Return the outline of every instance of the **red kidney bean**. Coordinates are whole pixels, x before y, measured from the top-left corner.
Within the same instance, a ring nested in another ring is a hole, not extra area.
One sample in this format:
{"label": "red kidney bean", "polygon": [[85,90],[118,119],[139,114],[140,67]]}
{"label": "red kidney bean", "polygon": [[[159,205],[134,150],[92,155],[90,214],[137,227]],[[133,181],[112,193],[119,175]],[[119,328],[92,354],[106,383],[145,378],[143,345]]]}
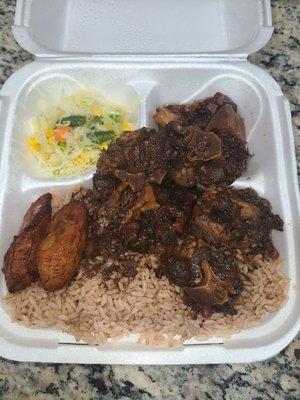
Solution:
{"label": "red kidney bean", "polygon": [[200,310],[201,313],[204,318],[208,318],[211,317],[212,313],[213,313],[213,309],[211,305],[203,305]]}

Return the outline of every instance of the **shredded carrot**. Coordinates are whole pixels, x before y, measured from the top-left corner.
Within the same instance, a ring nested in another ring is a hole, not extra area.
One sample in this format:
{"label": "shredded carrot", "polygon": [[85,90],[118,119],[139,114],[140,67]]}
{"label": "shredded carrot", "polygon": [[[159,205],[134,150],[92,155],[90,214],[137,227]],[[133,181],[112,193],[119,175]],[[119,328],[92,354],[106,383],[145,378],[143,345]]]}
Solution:
{"label": "shredded carrot", "polygon": [[66,142],[66,138],[67,138],[71,131],[71,129],[69,126],[65,125],[60,125],[53,131],[55,139],[59,142]]}

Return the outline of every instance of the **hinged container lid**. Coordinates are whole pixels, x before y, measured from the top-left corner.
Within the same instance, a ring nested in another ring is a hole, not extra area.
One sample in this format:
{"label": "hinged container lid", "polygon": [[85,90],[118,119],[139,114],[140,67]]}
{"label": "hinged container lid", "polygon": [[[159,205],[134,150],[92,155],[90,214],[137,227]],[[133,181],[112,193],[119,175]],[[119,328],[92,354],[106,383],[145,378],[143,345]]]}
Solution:
{"label": "hinged container lid", "polygon": [[184,56],[188,55],[228,57],[245,56],[262,48],[270,39],[273,29],[272,25],[270,0],[103,0],[18,0],[13,31],[16,40],[24,49],[37,56],[59,57],[87,55],[122,55],[129,56],[140,55],[144,56],[159,55]]}

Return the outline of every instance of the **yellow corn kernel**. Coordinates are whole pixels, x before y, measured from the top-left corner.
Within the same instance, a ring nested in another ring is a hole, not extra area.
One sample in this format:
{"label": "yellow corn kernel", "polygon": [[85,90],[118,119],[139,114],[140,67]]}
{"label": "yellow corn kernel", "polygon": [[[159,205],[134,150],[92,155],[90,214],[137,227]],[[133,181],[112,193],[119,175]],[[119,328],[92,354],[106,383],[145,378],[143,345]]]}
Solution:
{"label": "yellow corn kernel", "polygon": [[39,142],[34,138],[33,137],[29,137],[28,139],[28,143],[31,150],[33,152],[39,151],[41,146]]}
{"label": "yellow corn kernel", "polygon": [[52,128],[50,127],[48,127],[46,131],[46,135],[47,139],[48,139],[52,137],[54,133]]}
{"label": "yellow corn kernel", "polygon": [[85,164],[84,160],[80,157],[82,156],[80,154],[75,160],[76,163],[82,166],[86,165]]}
{"label": "yellow corn kernel", "polygon": [[82,166],[84,166],[89,162],[89,158],[86,152],[85,151],[81,151],[80,155],[75,159],[75,162]]}
{"label": "yellow corn kernel", "polygon": [[79,156],[85,163],[89,161],[89,157],[87,155],[85,151],[83,151],[79,154],[81,155]]}
{"label": "yellow corn kernel", "polygon": [[52,128],[50,127],[48,127],[46,131],[47,144],[50,145],[53,143],[53,137],[54,133]]}
{"label": "yellow corn kernel", "polygon": [[100,106],[96,106],[92,108],[91,113],[92,115],[97,116],[101,116],[102,114],[102,110]]}
{"label": "yellow corn kernel", "polygon": [[125,131],[132,131],[133,129],[133,128],[132,124],[131,124],[125,120],[124,120],[121,125],[122,130]]}
{"label": "yellow corn kernel", "polygon": [[100,144],[100,149],[103,150],[107,150],[108,148],[108,144],[102,144],[101,146]]}

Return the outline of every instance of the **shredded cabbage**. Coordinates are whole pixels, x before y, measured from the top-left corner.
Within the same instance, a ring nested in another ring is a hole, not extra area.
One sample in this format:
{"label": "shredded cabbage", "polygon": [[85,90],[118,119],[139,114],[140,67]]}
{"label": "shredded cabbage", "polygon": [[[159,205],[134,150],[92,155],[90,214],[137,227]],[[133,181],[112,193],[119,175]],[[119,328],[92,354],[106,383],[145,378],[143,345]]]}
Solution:
{"label": "shredded cabbage", "polygon": [[42,113],[28,121],[28,128],[29,134],[27,141],[30,152],[38,164],[41,175],[45,177],[60,177],[74,175],[80,175],[85,171],[96,165],[100,153],[106,150],[110,143],[114,141],[123,131],[129,131],[133,129],[132,116],[130,111],[108,101],[96,91],[81,90],[69,95],[62,95],[58,104],[52,105],[45,103],[41,104]]}

